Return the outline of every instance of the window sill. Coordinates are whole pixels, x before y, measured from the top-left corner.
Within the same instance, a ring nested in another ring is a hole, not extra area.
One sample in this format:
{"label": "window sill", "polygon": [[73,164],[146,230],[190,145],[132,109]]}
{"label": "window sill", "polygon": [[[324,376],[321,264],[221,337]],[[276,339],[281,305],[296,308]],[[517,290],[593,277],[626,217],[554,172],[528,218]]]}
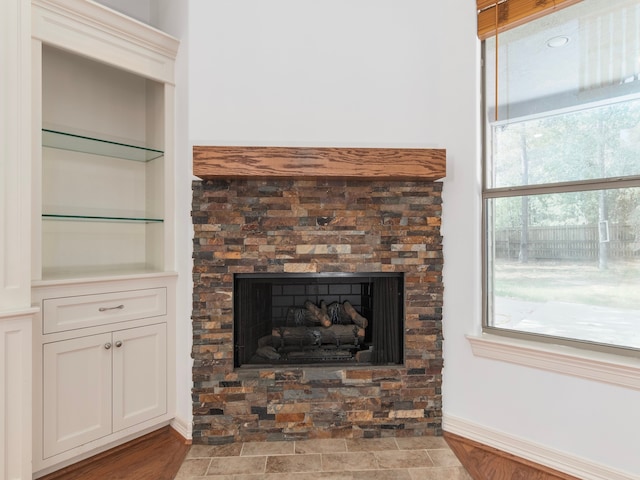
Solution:
{"label": "window sill", "polygon": [[475,356],[502,361],[539,369],[607,383],[631,389],[640,390],[640,359],[590,351],[584,351],[574,348],[560,345],[542,344],[530,341],[502,337],[489,334],[484,334],[480,336],[467,336]]}

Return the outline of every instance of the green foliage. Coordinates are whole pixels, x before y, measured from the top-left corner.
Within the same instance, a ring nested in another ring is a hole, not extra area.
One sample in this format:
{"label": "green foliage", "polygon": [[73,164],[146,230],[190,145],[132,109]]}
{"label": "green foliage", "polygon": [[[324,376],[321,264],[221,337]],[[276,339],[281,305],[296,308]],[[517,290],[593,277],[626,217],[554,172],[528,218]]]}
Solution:
{"label": "green foliage", "polygon": [[[493,126],[493,153],[489,177],[489,186],[498,187],[545,184],[640,175],[640,99]],[[522,219],[522,196],[495,200],[493,213],[496,228],[514,228],[524,224],[544,226],[596,224],[604,219],[612,223],[637,223],[634,212],[640,204],[640,188],[607,189],[602,199],[598,191],[530,196],[526,204],[528,218]]]}

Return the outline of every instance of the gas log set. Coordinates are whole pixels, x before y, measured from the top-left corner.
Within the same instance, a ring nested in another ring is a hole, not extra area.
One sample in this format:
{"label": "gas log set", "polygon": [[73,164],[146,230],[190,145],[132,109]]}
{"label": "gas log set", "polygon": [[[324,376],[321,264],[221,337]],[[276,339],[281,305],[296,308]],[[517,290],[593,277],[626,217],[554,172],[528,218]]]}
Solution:
{"label": "gas log set", "polygon": [[403,275],[379,273],[264,274],[236,274],[234,284],[234,339],[236,367],[256,365],[339,364],[397,364],[402,361]]}
{"label": "gas log set", "polygon": [[325,301],[321,301],[319,306],[307,299],[302,307],[290,307],[282,324],[273,327],[271,334],[260,338],[253,362],[260,363],[267,361],[271,363],[286,359],[289,363],[299,361],[304,363],[342,360],[349,361],[354,359],[359,362],[370,362],[370,350],[362,350],[369,321],[354,309],[349,301],[331,303],[327,305]]}

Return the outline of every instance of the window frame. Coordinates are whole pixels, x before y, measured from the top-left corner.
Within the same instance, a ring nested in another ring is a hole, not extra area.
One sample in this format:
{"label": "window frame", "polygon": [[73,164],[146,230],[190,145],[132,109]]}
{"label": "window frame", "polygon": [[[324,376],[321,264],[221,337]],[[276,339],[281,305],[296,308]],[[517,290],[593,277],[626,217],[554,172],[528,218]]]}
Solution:
{"label": "window frame", "polygon": [[[533,115],[492,122],[487,117],[487,91],[486,45],[483,39],[480,46],[481,58],[481,107],[480,111],[481,119],[481,184],[482,260],[481,264],[482,284],[482,333],[487,336],[483,341],[476,337],[469,337],[475,355],[504,360],[506,351],[498,338],[511,339],[516,342],[531,343],[532,351],[536,351],[535,345],[539,345],[544,353],[552,346],[569,347],[577,352],[586,351],[640,358],[640,348],[551,335],[497,327],[490,324],[493,318],[492,303],[494,296],[490,280],[493,270],[491,263],[494,257],[488,252],[492,245],[491,237],[493,233],[490,223],[491,219],[488,205],[491,199],[547,194],[582,192],[626,188],[640,188],[640,174],[622,177],[611,177],[551,183],[489,188],[488,177],[491,159],[492,130],[495,125],[514,123],[611,104],[640,98],[640,93],[615,97],[615,102],[610,98],[569,108],[562,108]],[[539,357],[536,353],[533,357],[534,363],[524,362],[529,366],[536,366]],[[486,353],[496,348],[495,356]],[[632,368],[640,368],[640,363]]]}

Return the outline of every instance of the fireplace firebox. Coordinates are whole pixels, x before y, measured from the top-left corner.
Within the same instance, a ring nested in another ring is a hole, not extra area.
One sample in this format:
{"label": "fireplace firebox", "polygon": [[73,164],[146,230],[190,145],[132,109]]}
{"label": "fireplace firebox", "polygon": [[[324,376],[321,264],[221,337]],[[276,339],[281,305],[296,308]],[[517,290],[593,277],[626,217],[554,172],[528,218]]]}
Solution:
{"label": "fireplace firebox", "polygon": [[399,273],[350,273],[294,274],[236,274],[234,278],[234,342],[236,367],[248,366],[312,364],[400,364],[403,360],[403,276]]}

